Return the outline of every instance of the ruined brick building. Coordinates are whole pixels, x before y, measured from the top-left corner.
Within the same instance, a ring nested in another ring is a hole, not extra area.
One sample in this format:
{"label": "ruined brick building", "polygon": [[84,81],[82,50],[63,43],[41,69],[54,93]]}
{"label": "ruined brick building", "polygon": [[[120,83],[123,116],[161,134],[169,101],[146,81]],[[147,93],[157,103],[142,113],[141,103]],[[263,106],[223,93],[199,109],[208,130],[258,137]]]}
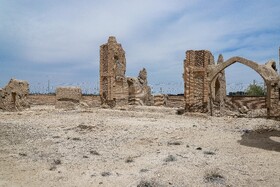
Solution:
{"label": "ruined brick building", "polygon": [[78,105],[79,107],[80,102],[82,98],[82,91],[80,87],[57,87],[56,90],[56,97],[55,108],[60,109],[70,109],[68,110],[75,109]]}
{"label": "ruined brick building", "polygon": [[137,105],[151,105],[151,90],[149,86],[148,86],[146,69],[141,70],[137,78],[131,77],[126,77],[126,63],[125,52],[122,47],[121,44],[117,43],[116,38],[112,36],[110,36],[107,43],[100,46],[100,91],[101,103],[111,106],[119,105],[119,106],[128,104]]}
{"label": "ruined brick building", "polygon": [[184,84],[185,110],[191,112],[208,112],[212,113],[215,107],[219,110],[223,110],[225,106],[226,96],[225,68],[237,62],[243,64],[256,71],[263,79],[266,85],[267,89],[266,101],[267,115],[269,117],[280,117],[280,77],[277,72],[275,61],[268,61],[265,65],[261,65],[253,61],[240,57],[233,57],[224,62],[222,55],[219,56],[217,64],[214,62],[214,58],[210,51],[202,50],[190,50],[186,52],[186,57],[184,61],[184,75],[183,73]]}
{"label": "ruined brick building", "polygon": [[[226,96],[225,83],[225,76],[223,71],[215,79],[214,84],[212,84],[210,88],[207,79],[207,74],[208,66],[215,64],[213,55],[210,51],[204,50],[188,50],[186,53],[186,57],[184,61],[184,72],[183,76],[184,80],[184,85],[185,107],[186,111],[193,112],[208,112],[209,108],[209,94],[211,94],[214,99],[217,103],[223,103],[224,97]],[[219,60],[222,61],[222,56],[220,56]]]}
{"label": "ruined brick building", "polygon": [[151,94],[151,89],[148,85],[147,76],[147,72],[145,68],[141,69],[137,78],[133,77],[128,77],[127,79],[129,87],[129,98],[128,100],[130,105],[147,105],[149,106],[153,104],[153,98]]}
{"label": "ruined brick building", "polygon": [[29,85],[27,81],[12,79],[11,79],[7,85],[2,89],[0,89],[0,109],[7,111],[20,111],[26,108],[29,108],[30,106],[28,100],[27,102],[27,98],[29,94]]}
{"label": "ruined brick building", "polygon": [[110,36],[106,44],[100,46],[100,95],[102,103],[110,104],[115,102],[117,103],[128,104],[128,85],[127,80],[125,76],[126,70],[126,63],[125,52],[122,47],[121,44],[117,43],[116,38],[112,36]]}

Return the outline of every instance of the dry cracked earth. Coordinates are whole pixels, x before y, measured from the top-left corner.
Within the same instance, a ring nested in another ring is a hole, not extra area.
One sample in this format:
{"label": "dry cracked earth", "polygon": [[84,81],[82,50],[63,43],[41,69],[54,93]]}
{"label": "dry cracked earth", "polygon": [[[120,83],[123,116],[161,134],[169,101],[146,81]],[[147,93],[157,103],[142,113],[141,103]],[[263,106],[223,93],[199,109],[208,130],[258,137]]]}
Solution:
{"label": "dry cracked earth", "polygon": [[176,109],[156,107],[133,107],[117,109],[103,109],[99,108],[85,109],[80,109],[72,111],[57,110],[52,106],[35,106],[30,109],[22,112],[0,112],[0,187],[13,186],[84,186],[115,186],[137,186],[141,187],[172,186],[176,187],[191,186],[280,186],[280,121],[257,118],[210,117],[198,114],[176,115]]}

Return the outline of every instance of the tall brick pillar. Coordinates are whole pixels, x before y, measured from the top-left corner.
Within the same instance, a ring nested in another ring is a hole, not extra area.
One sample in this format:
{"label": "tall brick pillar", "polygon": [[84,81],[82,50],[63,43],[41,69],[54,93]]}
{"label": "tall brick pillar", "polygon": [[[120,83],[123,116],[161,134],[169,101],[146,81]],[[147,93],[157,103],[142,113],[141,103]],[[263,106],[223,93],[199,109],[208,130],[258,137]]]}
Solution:
{"label": "tall brick pillar", "polygon": [[107,104],[127,104],[128,100],[128,85],[127,80],[125,76],[126,68],[126,63],[125,52],[122,47],[121,44],[117,43],[116,38],[112,36],[110,36],[107,43],[100,46],[100,93],[102,104],[106,103]]}
{"label": "tall brick pillar", "polygon": [[214,64],[214,58],[210,51],[204,50],[188,50],[186,53],[186,57],[184,61],[184,88],[185,106],[185,110],[191,112],[208,112],[209,91],[209,87],[207,79],[207,69],[208,65]]}

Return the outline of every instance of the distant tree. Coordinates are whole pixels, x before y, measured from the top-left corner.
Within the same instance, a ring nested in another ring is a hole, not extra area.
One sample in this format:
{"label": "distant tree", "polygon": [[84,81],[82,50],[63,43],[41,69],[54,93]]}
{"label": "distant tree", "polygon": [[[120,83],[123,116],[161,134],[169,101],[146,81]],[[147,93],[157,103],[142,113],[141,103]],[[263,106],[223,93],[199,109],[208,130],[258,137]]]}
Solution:
{"label": "distant tree", "polygon": [[253,96],[262,96],[266,95],[266,89],[265,91],[264,87],[261,86],[254,83],[252,84],[250,84],[245,91],[246,93],[246,95]]}

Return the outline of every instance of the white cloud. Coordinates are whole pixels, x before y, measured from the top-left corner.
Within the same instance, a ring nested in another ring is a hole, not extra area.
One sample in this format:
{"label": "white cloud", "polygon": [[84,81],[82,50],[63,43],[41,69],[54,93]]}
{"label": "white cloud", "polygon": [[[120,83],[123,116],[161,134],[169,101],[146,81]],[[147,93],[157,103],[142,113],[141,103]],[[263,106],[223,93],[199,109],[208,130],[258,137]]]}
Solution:
{"label": "white cloud", "polygon": [[278,14],[280,3],[276,1],[213,1],[199,0],[185,1],[175,0],[171,1],[165,0],[147,0],[137,1],[113,0],[101,1],[95,0],[71,1],[37,1],[33,0],[19,1],[4,1],[0,9],[0,41],[5,39],[6,42],[16,43],[18,58],[22,60],[18,63],[46,64],[59,67],[58,73],[63,72],[60,66],[65,66],[67,72],[74,75],[78,79],[83,76],[77,74],[85,70],[92,69],[94,76],[98,78],[99,56],[99,46],[107,41],[108,36],[115,35],[126,51],[127,63],[127,75],[136,75],[142,67],[146,67],[153,82],[159,81],[166,82],[177,81],[182,83],[183,61],[187,49],[207,49],[213,52],[216,58],[219,53],[223,53],[226,60],[232,56],[243,56],[262,63],[271,58],[276,59],[280,36],[280,20]]}

